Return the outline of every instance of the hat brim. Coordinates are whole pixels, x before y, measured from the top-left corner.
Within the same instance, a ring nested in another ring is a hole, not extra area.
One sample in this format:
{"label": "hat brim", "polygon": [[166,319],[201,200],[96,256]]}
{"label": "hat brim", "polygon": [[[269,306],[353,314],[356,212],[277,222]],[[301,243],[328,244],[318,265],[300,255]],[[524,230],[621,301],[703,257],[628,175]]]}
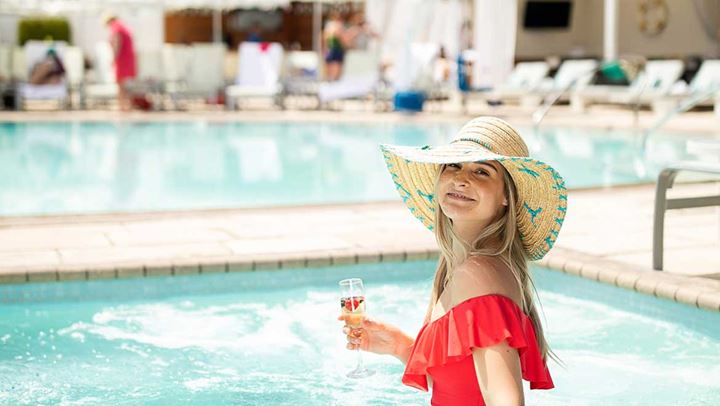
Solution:
{"label": "hat brim", "polygon": [[402,199],[413,215],[417,218],[430,230],[434,230],[434,213],[437,208],[437,200],[434,194],[434,182],[441,165],[451,163],[497,161],[506,169],[514,182],[518,196],[516,210],[519,233],[529,260],[539,260],[552,248],[561,228],[567,209],[567,192],[564,181],[558,172],[548,164],[533,158],[499,155],[475,143],[463,142],[455,142],[450,144],[436,147],[425,146],[421,147],[381,144],[381,150],[392,179]]}

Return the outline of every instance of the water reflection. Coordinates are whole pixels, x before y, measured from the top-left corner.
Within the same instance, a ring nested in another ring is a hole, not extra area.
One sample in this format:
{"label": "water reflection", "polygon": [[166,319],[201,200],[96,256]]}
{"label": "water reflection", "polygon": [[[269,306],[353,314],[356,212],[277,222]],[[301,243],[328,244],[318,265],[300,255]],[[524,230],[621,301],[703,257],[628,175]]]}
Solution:
{"label": "water reflection", "polygon": [[[12,215],[262,206],[395,200],[397,195],[384,167],[378,144],[387,143],[410,145],[439,144],[448,141],[459,128],[459,124],[424,124],[386,123],[350,124],[292,123],[212,123],[196,122],[130,123],[0,123],[0,211],[0,215]],[[649,146],[648,160],[641,165],[648,173],[638,174],[632,136],[626,133],[567,128],[544,128],[538,133],[523,129],[532,154],[556,167],[565,177],[570,188],[652,181],[663,163],[687,157],[684,139],[658,136]]]}

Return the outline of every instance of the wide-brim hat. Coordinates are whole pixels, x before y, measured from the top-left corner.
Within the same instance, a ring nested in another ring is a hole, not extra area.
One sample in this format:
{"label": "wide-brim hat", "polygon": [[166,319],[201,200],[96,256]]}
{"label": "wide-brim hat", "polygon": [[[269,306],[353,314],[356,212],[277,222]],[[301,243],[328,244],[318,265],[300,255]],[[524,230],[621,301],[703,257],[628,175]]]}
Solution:
{"label": "wide-brim hat", "polygon": [[530,157],[527,146],[517,131],[505,121],[494,117],[478,117],[465,124],[450,144],[439,146],[401,146],[382,144],[381,150],[393,181],[402,199],[413,215],[432,231],[434,227],[434,212],[439,208],[434,193],[434,182],[442,164],[469,162],[496,161],[506,169],[515,184],[518,197],[515,209],[519,232],[527,257],[531,260],[540,260],[554,245],[564,220],[567,208],[567,192],[564,181],[560,174],[548,164]]}

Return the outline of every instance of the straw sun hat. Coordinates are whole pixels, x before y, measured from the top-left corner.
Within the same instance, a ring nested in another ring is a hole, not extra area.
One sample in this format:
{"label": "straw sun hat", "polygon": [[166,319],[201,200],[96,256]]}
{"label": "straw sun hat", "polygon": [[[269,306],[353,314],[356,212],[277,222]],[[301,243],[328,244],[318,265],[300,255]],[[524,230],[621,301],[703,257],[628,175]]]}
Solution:
{"label": "straw sun hat", "polygon": [[401,197],[412,213],[431,231],[434,226],[434,213],[438,206],[434,193],[434,181],[442,164],[496,160],[508,171],[515,184],[518,196],[516,210],[518,226],[525,251],[530,260],[539,260],[551,249],[558,235],[566,213],[567,193],[563,179],[557,171],[547,164],[529,157],[528,148],[516,130],[504,120],[492,117],[478,117],[465,124],[450,144],[434,147],[428,146],[416,147],[381,144],[381,149],[389,171]]}

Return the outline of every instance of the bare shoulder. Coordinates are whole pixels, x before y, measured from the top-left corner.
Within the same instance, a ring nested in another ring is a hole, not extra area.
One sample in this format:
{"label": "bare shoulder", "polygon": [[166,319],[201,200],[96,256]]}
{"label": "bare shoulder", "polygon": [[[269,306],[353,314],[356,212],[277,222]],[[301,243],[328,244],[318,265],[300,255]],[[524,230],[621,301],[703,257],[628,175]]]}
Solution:
{"label": "bare shoulder", "polygon": [[509,267],[499,258],[486,256],[471,256],[454,270],[448,287],[451,300],[453,306],[473,297],[492,294],[501,294],[514,300],[517,304],[521,303],[522,293]]}

